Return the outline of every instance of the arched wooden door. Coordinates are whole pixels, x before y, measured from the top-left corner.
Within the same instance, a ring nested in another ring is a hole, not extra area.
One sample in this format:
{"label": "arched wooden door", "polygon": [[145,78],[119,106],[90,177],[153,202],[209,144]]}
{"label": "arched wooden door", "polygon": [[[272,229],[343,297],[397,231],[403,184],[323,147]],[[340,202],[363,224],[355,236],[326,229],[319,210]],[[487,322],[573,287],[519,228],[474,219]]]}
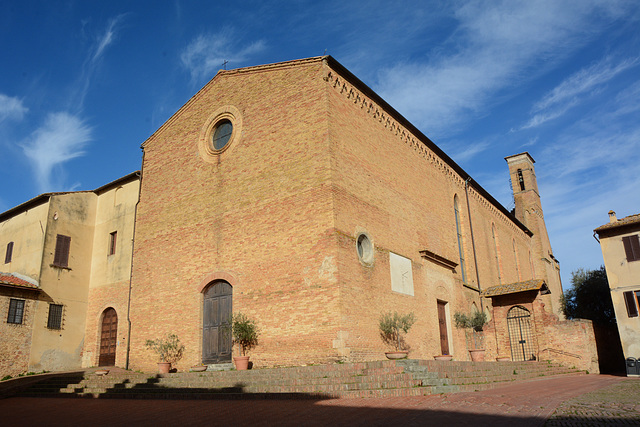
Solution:
{"label": "arched wooden door", "polygon": [[99,366],[114,366],[115,364],[117,339],[117,314],[114,308],[108,308],[104,311],[101,328],[100,343]]}
{"label": "arched wooden door", "polygon": [[513,361],[521,361],[536,360],[535,347],[531,330],[530,317],[530,312],[524,308],[519,306],[515,306],[510,309],[507,315],[507,320],[510,342],[512,358]]}
{"label": "arched wooden door", "polygon": [[205,291],[204,296],[203,319],[203,363],[206,364],[230,362],[232,354],[232,346],[230,322],[232,314],[232,287],[228,282],[222,281],[217,281],[210,285]]}

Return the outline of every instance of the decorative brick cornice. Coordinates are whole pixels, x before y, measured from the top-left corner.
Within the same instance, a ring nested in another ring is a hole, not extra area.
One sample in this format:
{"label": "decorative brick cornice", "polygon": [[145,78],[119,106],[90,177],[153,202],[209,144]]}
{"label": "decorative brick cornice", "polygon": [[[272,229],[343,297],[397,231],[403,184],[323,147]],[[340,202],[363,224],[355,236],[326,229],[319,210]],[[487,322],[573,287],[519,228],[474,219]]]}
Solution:
{"label": "decorative brick cornice", "polygon": [[[456,170],[444,159],[411,131],[397,120],[377,102],[331,68],[327,68],[327,72],[324,79],[329,85],[349,100],[368,115],[372,119],[378,122],[393,135],[412,148],[427,161],[431,163],[435,168],[458,187],[460,192],[464,191],[466,177]],[[470,197],[475,199],[479,204],[489,211],[503,223],[517,233],[530,234],[529,230],[521,224],[514,223],[514,218],[507,215],[496,206],[497,201],[489,199],[477,189],[476,184],[466,187]]]}

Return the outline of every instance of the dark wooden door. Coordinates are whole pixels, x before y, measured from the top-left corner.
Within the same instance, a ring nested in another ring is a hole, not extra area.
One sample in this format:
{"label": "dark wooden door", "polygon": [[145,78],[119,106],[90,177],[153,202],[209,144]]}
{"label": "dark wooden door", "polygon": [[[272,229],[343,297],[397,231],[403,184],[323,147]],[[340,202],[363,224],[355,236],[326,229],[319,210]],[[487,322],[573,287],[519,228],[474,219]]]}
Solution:
{"label": "dark wooden door", "polygon": [[117,313],[113,308],[109,308],[104,311],[101,329],[100,347],[99,362],[99,366],[114,366],[115,364],[117,339]]}
{"label": "dark wooden door", "polygon": [[230,284],[226,282],[220,281],[209,286],[205,292],[204,297],[203,322],[203,363],[207,364],[216,363],[222,363],[231,361],[232,350],[232,346],[230,322],[232,314],[232,288]]}
{"label": "dark wooden door", "polygon": [[438,301],[438,314],[439,328],[441,351],[442,355],[449,355],[449,348],[448,339],[447,324],[446,317],[445,302]]}

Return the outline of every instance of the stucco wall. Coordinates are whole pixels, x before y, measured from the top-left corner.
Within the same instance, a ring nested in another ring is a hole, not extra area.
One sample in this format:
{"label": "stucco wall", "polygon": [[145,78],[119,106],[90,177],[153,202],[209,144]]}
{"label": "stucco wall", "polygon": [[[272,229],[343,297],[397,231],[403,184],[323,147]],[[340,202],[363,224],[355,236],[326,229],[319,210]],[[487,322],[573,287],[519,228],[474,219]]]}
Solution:
{"label": "stucco wall", "polygon": [[[30,368],[35,371],[46,370],[53,371],[79,368],[81,364],[84,336],[92,253],[96,195],[91,192],[80,192],[55,195],[50,198],[45,234],[44,249],[41,264],[40,286],[42,290],[40,298],[42,302],[38,306],[34,320],[33,341],[30,358]],[[53,265],[57,234],[71,236],[68,268],[61,268]],[[47,326],[50,303],[63,305],[62,324],[61,329],[49,329]]]}
{"label": "stucco wall", "polygon": [[[92,253],[92,264],[86,318],[85,343],[81,364],[85,367],[98,365],[100,350],[100,335],[104,310],[114,308],[118,317],[117,328],[116,366],[125,366],[128,329],[127,323],[129,283],[133,246],[133,237],[136,205],[138,200],[140,182],[136,177],[130,180],[101,192],[97,199],[95,228]],[[115,253],[109,255],[110,235],[113,231],[117,233]]]}
{"label": "stucco wall", "polygon": [[623,294],[630,291],[640,291],[640,261],[627,261],[622,238],[627,236],[640,234],[640,226],[630,228],[601,232],[600,243],[604,261],[618,328],[625,358],[630,357],[640,358],[640,317],[629,317],[626,307]]}
{"label": "stucco wall", "polygon": [[[45,198],[40,204],[0,222],[0,267],[0,271],[11,273],[18,273],[29,277],[35,280],[39,280],[41,263],[44,247],[45,233],[49,208],[48,202]],[[11,262],[4,264],[7,243],[14,242]]]}

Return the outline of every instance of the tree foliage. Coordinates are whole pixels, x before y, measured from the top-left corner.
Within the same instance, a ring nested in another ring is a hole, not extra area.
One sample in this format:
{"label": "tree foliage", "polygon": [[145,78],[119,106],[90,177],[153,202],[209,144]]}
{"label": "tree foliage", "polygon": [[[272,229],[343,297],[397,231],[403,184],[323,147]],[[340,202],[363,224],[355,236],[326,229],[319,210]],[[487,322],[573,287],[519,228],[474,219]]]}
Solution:
{"label": "tree foliage", "polygon": [[407,333],[416,320],[415,314],[411,313],[403,315],[393,312],[389,312],[381,315],[379,323],[380,334],[383,341],[384,342],[394,347],[396,351],[401,350],[405,350],[406,346],[403,335]]}
{"label": "tree foliage", "polygon": [[472,329],[477,332],[482,331],[484,327],[488,322],[486,313],[479,311],[474,311],[472,315],[467,315],[463,313],[457,312],[454,315],[454,320],[455,326],[459,328]]}
{"label": "tree foliage", "polygon": [[145,344],[147,348],[151,349],[157,353],[161,362],[177,363],[182,358],[185,347],[180,341],[176,334],[167,334],[164,338],[160,338],[155,340],[146,340]]}
{"label": "tree foliage", "polygon": [[233,342],[238,344],[242,352],[242,356],[246,356],[246,352],[258,345],[259,330],[255,321],[242,313],[236,313],[232,319],[232,328]]}
{"label": "tree foliage", "polygon": [[571,288],[565,291],[560,301],[565,316],[570,319],[579,318],[592,320],[595,324],[612,325],[616,323],[614,310],[607,278],[604,266],[602,266],[598,269],[594,270],[587,270],[580,268],[572,273]]}

